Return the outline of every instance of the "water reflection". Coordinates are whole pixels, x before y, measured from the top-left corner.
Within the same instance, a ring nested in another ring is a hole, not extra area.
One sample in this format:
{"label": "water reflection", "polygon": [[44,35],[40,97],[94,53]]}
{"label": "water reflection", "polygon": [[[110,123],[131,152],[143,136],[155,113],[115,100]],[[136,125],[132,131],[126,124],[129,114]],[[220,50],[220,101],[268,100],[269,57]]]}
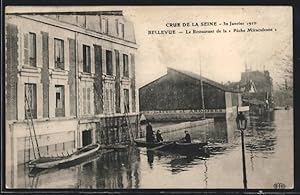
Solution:
{"label": "water reflection", "polygon": [[154,151],[150,150],[147,150],[147,158],[149,165],[152,170],[153,167],[154,155]]}
{"label": "water reflection", "polygon": [[[143,148],[130,147],[124,150],[110,152],[75,166],[62,169],[54,169],[30,174],[25,170],[20,168],[18,182],[18,187],[39,188],[87,188],[104,189],[149,188],[179,188],[183,187],[200,188],[243,188],[241,166],[240,133],[236,130],[234,121],[215,120],[214,128],[204,133],[209,144],[210,155],[195,155],[191,156],[183,154],[178,154],[167,152],[154,151]],[[292,186],[292,169],[284,169],[282,165],[288,167],[292,167],[291,154],[292,156],[292,119],[291,114],[286,112],[277,112],[275,115],[270,113],[269,117],[261,118],[251,118],[250,128],[245,132],[246,156],[248,183],[249,188],[271,188],[275,182],[283,182],[288,186]],[[203,140],[203,131],[199,132],[195,128],[189,130],[194,140]]]}

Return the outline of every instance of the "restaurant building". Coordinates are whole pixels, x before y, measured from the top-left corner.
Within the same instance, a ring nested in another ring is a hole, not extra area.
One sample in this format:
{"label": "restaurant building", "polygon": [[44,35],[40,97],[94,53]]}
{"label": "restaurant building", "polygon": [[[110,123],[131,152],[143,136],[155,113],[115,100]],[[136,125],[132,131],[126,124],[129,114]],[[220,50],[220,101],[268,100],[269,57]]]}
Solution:
{"label": "restaurant building", "polygon": [[161,77],[144,86],[139,89],[140,112],[145,115],[148,120],[153,121],[176,121],[180,120],[184,121],[189,120],[197,120],[205,117],[208,118],[231,118],[235,116],[237,105],[242,106],[241,94],[228,88],[221,84],[209,79],[191,72],[173,69],[174,68],[168,68],[167,73]]}
{"label": "restaurant building", "polygon": [[[111,144],[125,142],[138,136],[138,128],[139,122],[137,94],[135,75],[135,55],[137,48],[134,31],[133,24],[124,17],[122,11],[105,11],[103,12],[95,12],[33,13],[11,13],[6,15],[5,36],[5,97],[6,119],[6,152],[7,182],[9,186],[16,186],[15,180],[17,172],[17,165],[25,163],[34,158],[36,152],[35,147],[39,148],[41,156],[47,156],[67,152],[92,143]],[[37,140],[38,146],[31,143],[33,139]],[[33,129],[35,135],[30,135]]]}

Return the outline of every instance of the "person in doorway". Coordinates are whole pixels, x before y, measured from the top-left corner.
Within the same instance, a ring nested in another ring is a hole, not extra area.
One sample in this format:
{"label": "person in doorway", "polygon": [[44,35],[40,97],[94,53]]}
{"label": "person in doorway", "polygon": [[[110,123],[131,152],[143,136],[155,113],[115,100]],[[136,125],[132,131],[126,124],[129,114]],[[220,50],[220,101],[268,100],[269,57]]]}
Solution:
{"label": "person in doorway", "polygon": [[156,141],[158,142],[162,142],[163,140],[162,136],[161,135],[160,130],[157,130],[156,137]]}
{"label": "person in doorway", "polygon": [[185,132],[184,143],[191,143],[191,137],[189,133],[187,132],[189,131],[183,131]]}
{"label": "person in doorway", "polygon": [[146,128],[146,142],[154,142],[155,139],[154,139],[152,127],[151,123],[148,121]]}

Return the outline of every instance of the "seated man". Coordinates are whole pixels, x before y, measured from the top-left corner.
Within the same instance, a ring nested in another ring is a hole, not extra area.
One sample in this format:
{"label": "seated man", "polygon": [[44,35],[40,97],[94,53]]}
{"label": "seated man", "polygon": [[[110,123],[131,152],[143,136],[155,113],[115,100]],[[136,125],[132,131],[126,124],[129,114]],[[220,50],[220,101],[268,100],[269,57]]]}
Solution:
{"label": "seated man", "polygon": [[191,137],[189,133],[187,132],[189,131],[185,131],[184,143],[191,143]]}
{"label": "seated man", "polygon": [[157,130],[156,137],[156,141],[159,142],[163,141],[163,139],[160,133],[160,130]]}

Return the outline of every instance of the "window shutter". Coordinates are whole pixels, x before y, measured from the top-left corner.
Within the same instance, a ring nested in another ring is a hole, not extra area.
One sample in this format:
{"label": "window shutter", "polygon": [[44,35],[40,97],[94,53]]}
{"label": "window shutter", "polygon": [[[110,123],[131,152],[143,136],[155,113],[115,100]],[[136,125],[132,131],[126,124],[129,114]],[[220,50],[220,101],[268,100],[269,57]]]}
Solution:
{"label": "window shutter", "polygon": [[24,33],[24,65],[29,65],[29,42],[28,38],[29,40],[29,35],[28,33]]}
{"label": "window shutter", "polygon": [[91,111],[90,110],[90,105],[91,107],[90,102],[90,88],[87,88],[87,111],[89,115]]}
{"label": "window shutter", "polygon": [[83,88],[83,114],[86,114],[86,88]]}

